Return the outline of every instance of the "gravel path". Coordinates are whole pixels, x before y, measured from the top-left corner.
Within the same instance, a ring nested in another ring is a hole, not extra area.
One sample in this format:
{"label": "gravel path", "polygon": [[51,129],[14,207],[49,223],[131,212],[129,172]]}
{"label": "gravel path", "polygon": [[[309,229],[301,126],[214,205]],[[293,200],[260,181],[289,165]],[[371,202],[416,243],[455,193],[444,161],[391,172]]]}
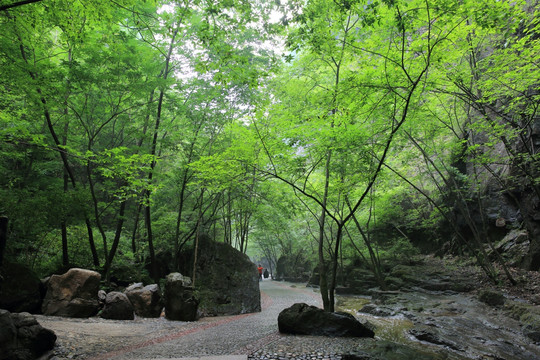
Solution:
{"label": "gravel path", "polygon": [[197,357],[227,355],[246,355],[251,359],[340,359],[344,349],[353,349],[359,340],[346,339],[340,340],[317,337],[282,335],[278,333],[277,320],[279,312],[297,302],[320,306],[320,295],[304,287],[296,287],[292,284],[267,280],[260,283],[263,312],[224,317],[204,318],[196,322],[169,321],[163,318],[155,319],[145,319],[139,318],[133,321],[118,321],[95,318],[81,320],[52,317],[38,316],[38,320],[44,327],[54,330],[58,337],[53,359],[85,359],[94,360],[117,359],[143,359]]}

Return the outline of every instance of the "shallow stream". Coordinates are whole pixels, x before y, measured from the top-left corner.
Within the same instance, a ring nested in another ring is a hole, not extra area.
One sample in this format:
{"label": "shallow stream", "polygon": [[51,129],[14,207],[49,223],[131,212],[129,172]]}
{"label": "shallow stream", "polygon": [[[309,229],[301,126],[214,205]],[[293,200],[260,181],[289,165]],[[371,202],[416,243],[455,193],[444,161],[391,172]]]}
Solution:
{"label": "shallow stream", "polygon": [[[449,359],[453,360],[470,359],[487,359],[524,360],[540,359],[540,346],[536,345],[522,333],[518,322],[507,316],[503,310],[491,307],[480,302],[470,295],[452,292],[439,292],[416,289],[410,292],[399,292],[379,293],[377,297],[338,296],[337,310],[351,313],[362,322],[367,321],[376,326],[375,335],[377,342],[387,347],[391,344],[396,347],[387,351],[393,355],[384,354],[384,359],[410,359],[411,353],[419,354],[418,359]],[[380,353],[381,349],[367,349],[368,354],[375,351]],[[363,307],[366,312],[359,312]]]}

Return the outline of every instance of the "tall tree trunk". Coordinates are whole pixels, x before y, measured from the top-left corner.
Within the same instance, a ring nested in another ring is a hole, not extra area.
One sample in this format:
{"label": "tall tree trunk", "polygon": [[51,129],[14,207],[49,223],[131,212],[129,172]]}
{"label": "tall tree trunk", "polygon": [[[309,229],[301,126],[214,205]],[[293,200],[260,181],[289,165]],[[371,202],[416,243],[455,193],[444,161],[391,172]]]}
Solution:
{"label": "tall tree trunk", "polygon": [[[101,217],[99,213],[99,201],[96,193],[92,174],[91,163],[90,161],[87,161],[86,172],[87,170],[87,177],[93,205],[95,221],[102,238],[103,248],[103,253],[105,260],[105,268],[109,267],[108,266],[107,262],[108,256],[108,249],[107,236],[104,228],[101,221]],[[91,145],[89,144],[88,148],[91,149]]]}
{"label": "tall tree trunk", "polygon": [[4,216],[0,216],[0,268],[2,267],[4,258],[6,245],[7,244],[8,222],[8,217]]}
{"label": "tall tree trunk", "polygon": [[[66,269],[69,265],[69,260],[68,243],[67,228],[67,224],[66,215],[64,215],[61,224],[62,251],[62,264]],[[67,195],[69,184],[69,180],[67,172],[63,168],[63,188],[64,196],[68,196]]]}
{"label": "tall tree trunk", "polygon": [[[54,127],[50,114],[47,101],[40,87],[36,87],[36,92],[42,105],[42,110],[46,121],[47,127],[54,142],[56,149],[60,155],[62,162],[71,182],[73,189],[77,189],[75,176],[68,159],[67,154],[61,144]],[[93,234],[90,221],[85,211],[85,220],[87,227],[89,238],[89,243],[93,257],[94,265],[99,266],[99,260],[97,256],[97,252],[93,238]],[[19,48],[23,61],[30,67],[23,42],[20,36],[18,36]],[[27,71],[32,80],[37,81],[37,74],[30,70]]]}
{"label": "tall tree trunk", "polygon": [[323,198],[321,204],[321,214],[319,220],[319,234],[318,245],[319,267],[319,273],[320,277],[319,282],[321,295],[323,303],[323,307],[325,311],[333,311],[330,301],[329,295],[328,280],[327,282],[328,277],[326,264],[324,256],[324,247],[325,235],[326,209],[328,194],[330,174],[330,164],[332,155],[332,151],[328,150],[325,166],[325,181]]}
{"label": "tall tree trunk", "polygon": [[[153,280],[157,283],[159,282],[159,275],[157,271],[157,266],[155,258],[154,242],[153,237],[151,217],[151,191],[149,188],[146,192],[145,219],[150,260],[152,276]],[[152,143],[151,144],[151,156],[153,157],[150,170],[148,176],[148,180],[149,184],[152,184],[153,176],[157,161],[156,159],[158,138],[162,113],[165,89],[161,89],[159,95],[157,107],[157,111]],[[167,80],[170,69],[169,69],[172,53],[176,40],[177,35],[179,31],[179,26],[181,21],[180,19],[176,26],[171,39],[167,55],[165,59],[165,67],[163,73],[163,80]]]}
{"label": "tall tree trunk", "polygon": [[134,224],[132,233],[131,242],[131,246],[133,254],[137,254],[137,248],[136,239],[138,231],[138,225],[140,217],[140,213],[142,209],[142,204],[138,204],[137,207],[136,215],[134,220]]}
{"label": "tall tree trunk", "polygon": [[[61,223],[62,252],[62,263],[65,269],[69,266],[68,238],[67,235],[67,214],[64,214]],[[62,138],[62,145],[65,147],[67,144],[68,133],[69,127],[69,123],[67,120],[69,112],[68,109],[69,85],[68,86],[68,90],[64,98],[64,116],[66,117],[66,121],[64,126],[64,130]],[[69,176],[66,170],[63,166],[63,189],[64,197],[66,197],[69,189]],[[71,51],[71,47],[68,52],[68,60],[71,65],[72,60]]]}
{"label": "tall tree trunk", "polygon": [[114,258],[119,244],[123,227],[126,204],[126,200],[121,202],[119,212],[115,234],[111,248],[110,252],[109,252],[103,273],[104,278],[108,279],[109,272]]}
{"label": "tall tree trunk", "polygon": [[345,224],[343,222],[339,222],[336,237],[336,241],[334,251],[332,265],[331,277],[328,292],[329,290],[329,307],[328,311],[333,312],[335,311],[335,291],[337,283],[337,276],[339,260],[340,246],[343,235],[343,228]]}
{"label": "tall tree trunk", "polygon": [[204,192],[204,188],[201,192],[200,201],[199,212],[196,226],[196,230],[194,248],[194,256],[192,276],[192,280],[193,286],[195,286],[196,278],[198,255],[199,242],[200,234],[200,224],[202,220],[203,213],[202,211],[202,207]]}
{"label": "tall tree trunk", "polygon": [[93,231],[91,223],[88,217],[86,215],[85,219],[90,247],[92,255],[93,261],[94,266],[99,267],[100,265],[99,258],[95,244],[93,236]]}

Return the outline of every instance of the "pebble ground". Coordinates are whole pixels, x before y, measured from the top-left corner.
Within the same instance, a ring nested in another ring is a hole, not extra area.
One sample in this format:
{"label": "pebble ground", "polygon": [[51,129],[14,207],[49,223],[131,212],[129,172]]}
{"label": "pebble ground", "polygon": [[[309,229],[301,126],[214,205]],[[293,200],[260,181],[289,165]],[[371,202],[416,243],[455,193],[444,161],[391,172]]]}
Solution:
{"label": "pebble ground", "polygon": [[204,318],[196,322],[176,322],[163,319],[137,319],[133,321],[115,321],[100,319],[90,319],[84,322],[43,317],[37,319],[42,325],[55,331],[59,337],[57,348],[51,360],[74,359],[102,360],[109,359],[157,359],[235,355],[245,355],[250,360],[316,360],[342,360],[341,355],[357,348],[359,339],[282,335],[278,332],[277,317],[282,310],[298,302],[320,306],[320,295],[311,289],[286,283],[267,280],[260,282],[263,310],[259,313],[248,314],[226,317]]}

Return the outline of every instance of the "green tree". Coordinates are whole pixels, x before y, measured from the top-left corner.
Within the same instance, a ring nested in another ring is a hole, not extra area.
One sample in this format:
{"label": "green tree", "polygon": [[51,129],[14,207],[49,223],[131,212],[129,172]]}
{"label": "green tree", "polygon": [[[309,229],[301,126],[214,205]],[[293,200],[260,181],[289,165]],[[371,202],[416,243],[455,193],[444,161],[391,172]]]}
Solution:
{"label": "green tree", "polygon": [[[325,310],[333,311],[339,251],[345,227],[367,198],[380,173],[394,142],[394,138],[419,102],[421,92],[437,46],[454,31],[451,25],[440,26],[434,23],[435,13],[428,2],[393,2],[387,5],[366,4],[359,2],[343,4],[315,1],[310,1],[298,19],[299,24],[288,40],[298,52],[297,60],[287,73],[296,84],[284,89],[295,89],[280,98],[282,102],[272,107],[271,113],[280,123],[265,126],[266,131],[277,133],[260,135],[262,141],[271,136],[278,141],[266,142],[265,147],[272,169],[268,173],[288,184],[320,208],[319,222],[319,259],[321,292]],[[328,216],[336,225],[334,245],[328,275],[324,251],[325,227]],[[278,154],[288,154],[285,159],[277,159]]]}

